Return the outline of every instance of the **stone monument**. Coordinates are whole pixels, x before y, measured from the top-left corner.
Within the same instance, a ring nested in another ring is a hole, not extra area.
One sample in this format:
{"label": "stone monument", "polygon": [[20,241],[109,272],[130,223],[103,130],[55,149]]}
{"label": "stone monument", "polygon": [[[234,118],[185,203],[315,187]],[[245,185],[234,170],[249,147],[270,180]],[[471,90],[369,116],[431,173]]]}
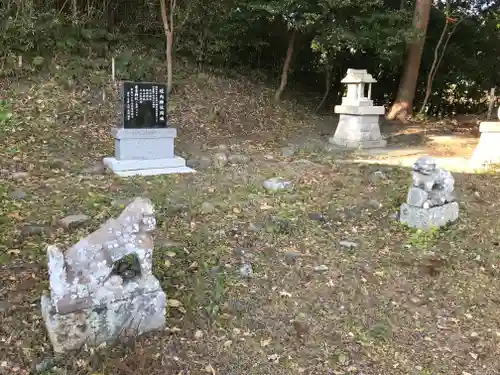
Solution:
{"label": "stone monument", "polygon": [[458,219],[459,213],[459,206],[454,195],[454,179],[450,172],[439,168],[433,158],[429,156],[421,156],[414,164],[412,168],[412,185],[409,190],[407,197],[407,202],[401,205],[400,214],[400,221],[411,227],[426,230],[436,227],[440,227],[445,225]]}
{"label": "stone monument", "polygon": [[122,336],[137,335],[164,327],[165,323],[165,294],[162,290],[159,281],[152,275],[152,262],[153,242],[151,234],[156,225],[152,204],[148,199],[136,198],[117,218],[108,220],[102,227],[63,252],[57,246],[47,246],[50,292],[43,295],[41,301],[42,314],[54,351],[60,353],[87,345],[94,346],[114,341]]}
{"label": "stone monument", "polygon": [[384,114],[385,110],[383,106],[374,106],[371,97],[372,84],[378,82],[365,70],[348,69],[346,76],[341,82],[347,85],[347,94],[342,99],[341,105],[335,106],[335,113],[339,114],[339,122],[335,132],[334,136],[330,138],[330,143],[343,147],[350,148],[372,148],[385,147],[387,143],[381,136],[379,124],[379,116]]}
{"label": "stone monument", "polygon": [[[479,142],[475,149],[469,162],[470,166],[479,168],[493,164],[500,164],[500,121],[485,121],[480,123],[480,133],[481,133]],[[497,114],[498,119],[500,120],[500,107]]]}
{"label": "stone monument", "polygon": [[148,83],[122,82],[121,98],[122,120],[121,126],[112,129],[112,134],[115,139],[115,156],[104,158],[103,163],[118,175],[124,177],[139,175],[151,175],[193,172],[191,168],[187,168],[185,159],[174,155],[174,143],[177,133],[175,128],[167,127],[167,104],[166,85],[162,84]]}

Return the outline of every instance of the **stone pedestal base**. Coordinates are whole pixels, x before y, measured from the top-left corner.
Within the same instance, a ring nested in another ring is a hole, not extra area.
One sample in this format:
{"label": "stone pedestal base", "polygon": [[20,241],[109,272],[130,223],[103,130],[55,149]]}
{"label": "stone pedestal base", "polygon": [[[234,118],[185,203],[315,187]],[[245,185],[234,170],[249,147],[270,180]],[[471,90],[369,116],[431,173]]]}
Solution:
{"label": "stone pedestal base", "polygon": [[381,136],[379,124],[379,116],[384,113],[384,108],[376,106],[362,106],[358,107],[341,105],[335,107],[335,112],[340,113],[339,122],[334,136],[330,138],[329,142],[342,147],[351,148],[378,148],[385,147],[387,143]]}
{"label": "stone pedestal base", "polygon": [[49,296],[43,295],[41,301],[41,309],[50,340],[56,353],[61,353],[71,350],[78,349],[86,345],[94,347],[98,345],[115,341],[122,336],[137,336],[146,332],[163,328],[165,324],[165,293],[161,290],[138,295],[128,299],[120,300],[64,314],[57,313]]}
{"label": "stone pedestal base", "polygon": [[118,175],[124,177],[139,175],[144,176],[166,174],[195,172],[190,168],[186,167],[186,163],[184,159],[174,155],[174,140],[177,134],[175,128],[150,129],[133,129],[116,128],[111,131],[115,139],[115,157],[108,157],[103,159],[103,163]]}
{"label": "stone pedestal base", "polygon": [[438,228],[458,219],[459,213],[459,206],[457,202],[447,203],[447,204],[426,209],[409,205],[406,203],[402,203],[400,211],[400,221],[406,224],[410,227],[426,230],[428,230],[434,227]]}
{"label": "stone pedestal base", "polygon": [[500,122],[482,122],[480,125],[480,130],[481,134],[479,142],[474,151],[469,163],[473,167],[481,167],[486,166],[489,164],[500,164]]}
{"label": "stone pedestal base", "polygon": [[167,159],[135,160],[118,160],[113,157],[108,157],[103,159],[103,164],[112,170],[113,172],[122,177],[127,177],[140,175],[143,176],[148,176],[165,174],[184,173],[194,172],[194,170],[186,166],[186,160],[180,157],[175,156]]}

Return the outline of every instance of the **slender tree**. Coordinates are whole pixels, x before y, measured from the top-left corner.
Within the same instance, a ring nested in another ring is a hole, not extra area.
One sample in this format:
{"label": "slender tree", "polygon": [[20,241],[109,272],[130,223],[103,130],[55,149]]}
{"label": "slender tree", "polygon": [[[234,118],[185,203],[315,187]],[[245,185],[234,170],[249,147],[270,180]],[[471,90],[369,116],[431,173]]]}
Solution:
{"label": "slender tree", "polygon": [[426,36],[432,2],[432,0],[416,0],[413,21],[413,25],[417,33],[408,46],[407,57],[403,75],[401,79],[397,96],[387,116],[388,119],[391,120],[396,118],[403,119],[412,113],[413,103],[420,67],[422,54]]}

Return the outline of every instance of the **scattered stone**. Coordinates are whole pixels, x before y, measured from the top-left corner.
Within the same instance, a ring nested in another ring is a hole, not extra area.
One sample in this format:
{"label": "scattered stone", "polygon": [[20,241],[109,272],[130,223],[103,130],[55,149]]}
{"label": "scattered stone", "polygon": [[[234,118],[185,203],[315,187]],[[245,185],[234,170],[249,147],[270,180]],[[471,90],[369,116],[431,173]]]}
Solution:
{"label": "scattered stone", "polygon": [[316,272],[321,272],[328,271],[328,266],[324,265],[318,265],[320,266],[316,266],[312,269]]}
{"label": "scattered stone", "polygon": [[299,255],[298,253],[290,251],[286,251],[284,254],[285,258],[285,263],[289,264],[290,265],[295,263]]}
{"label": "scattered stone", "polygon": [[375,171],[372,175],[372,179],[376,181],[379,180],[387,180],[388,178],[386,174],[382,171],[378,170],[380,171]]}
{"label": "scattered stone", "polygon": [[215,211],[215,207],[212,203],[208,202],[203,202],[201,205],[201,212],[207,214],[213,213]]}
{"label": "scattered stone", "polygon": [[285,189],[288,189],[293,187],[293,183],[284,179],[285,178],[278,177],[274,177],[264,181],[263,185],[267,190],[274,191]]}
{"label": "scattered stone", "polygon": [[21,236],[26,237],[27,237],[35,235],[45,235],[50,233],[50,228],[47,227],[43,225],[35,224],[25,224],[21,229]]}
{"label": "scattered stone", "polygon": [[24,191],[20,189],[15,189],[10,195],[11,198],[15,200],[22,200],[28,195]]}
{"label": "scattered stone", "polygon": [[110,219],[100,228],[65,251],[55,246],[48,246],[47,250],[50,287],[50,293],[45,293],[41,299],[42,316],[55,352],[61,353],[80,348],[85,345],[94,346],[113,341],[121,337],[135,337],[143,333],[165,327],[165,294],[161,289],[160,282],[152,275],[153,241],[151,232],[157,227],[152,204],[149,199],[137,198],[115,219]]}
{"label": "scattered stone", "polygon": [[246,164],[250,161],[250,157],[248,155],[242,154],[233,154],[229,156],[228,161],[232,164]]}
{"label": "scattered stone", "polygon": [[310,213],[309,216],[310,219],[316,221],[326,222],[327,221],[327,217],[323,214],[319,213]]}
{"label": "scattered stone", "polygon": [[30,173],[29,172],[19,171],[11,174],[11,177],[16,180],[26,179],[26,178],[30,177]]}
{"label": "scattered stone", "polygon": [[88,174],[95,175],[104,174],[106,171],[106,167],[102,162],[98,162],[93,165],[86,168],[83,171],[84,174]]}
{"label": "scattered stone", "polygon": [[411,227],[426,230],[432,227],[440,227],[458,219],[459,211],[459,206],[454,195],[454,179],[450,172],[439,168],[435,160],[429,156],[421,156],[414,164],[412,168],[412,185],[408,191],[407,202],[401,205],[400,214],[400,221]]}
{"label": "scattered stone", "polygon": [[372,200],[369,200],[368,205],[373,208],[376,209],[381,208],[382,206],[382,204],[378,201],[374,199],[370,199]]}
{"label": "scattered stone", "polygon": [[344,247],[348,249],[353,249],[357,247],[357,243],[350,241],[349,241],[344,240],[339,242],[340,246]]}
{"label": "scattered stone", "polygon": [[55,361],[54,358],[45,358],[35,365],[35,371],[37,374],[41,374],[42,373],[47,372],[52,369],[55,365]]}
{"label": "scattered stone", "polygon": [[248,230],[254,232],[258,232],[262,229],[260,228],[256,225],[254,223],[250,223],[248,227]]}
{"label": "scattered stone", "polygon": [[281,155],[284,157],[292,157],[295,153],[295,149],[292,147],[283,147],[281,150]]}
{"label": "scattered stone", "polygon": [[194,337],[197,341],[198,340],[202,339],[204,335],[203,331],[199,330],[197,330],[194,335]]}
{"label": "scattered stone", "polygon": [[82,225],[91,219],[90,218],[90,217],[86,215],[82,214],[76,214],[74,215],[70,215],[63,218],[59,220],[59,225],[66,229],[73,229]]}
{"label": "scattered stone", "polygon": [[228,162],[228,158],[226,154],[221,152],[217,152],[219,153],[214,154],[213,159],[213,163],[215,167],[219,167],[220,168],[226,166]]}
{"label": "scattered stone", "polygon": [[249,263],[245,263],[243,264],[242,264],[239,270],[241,278],[252,278],[253,276],[253,269],[251,264]]}
{"label": "scattered stone", "polygon": [[229,147],[227,145],[223,144],[222,144],[217,147],[219,151],[224,153],[229,151]]}

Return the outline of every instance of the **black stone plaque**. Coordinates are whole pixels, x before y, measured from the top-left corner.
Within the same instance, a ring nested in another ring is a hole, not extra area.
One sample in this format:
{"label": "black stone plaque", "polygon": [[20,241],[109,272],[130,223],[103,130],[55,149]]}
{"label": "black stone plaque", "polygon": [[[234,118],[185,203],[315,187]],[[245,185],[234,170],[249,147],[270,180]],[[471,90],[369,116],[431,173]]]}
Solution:
{"label": "black stone plaque", "polygon": [[127,82],[122,82],[122,111],[123,117],[122,121],[123,127],[127,129],[148,128],[167,128],[167,89],[165,84],[160,84],[144,82]]}

